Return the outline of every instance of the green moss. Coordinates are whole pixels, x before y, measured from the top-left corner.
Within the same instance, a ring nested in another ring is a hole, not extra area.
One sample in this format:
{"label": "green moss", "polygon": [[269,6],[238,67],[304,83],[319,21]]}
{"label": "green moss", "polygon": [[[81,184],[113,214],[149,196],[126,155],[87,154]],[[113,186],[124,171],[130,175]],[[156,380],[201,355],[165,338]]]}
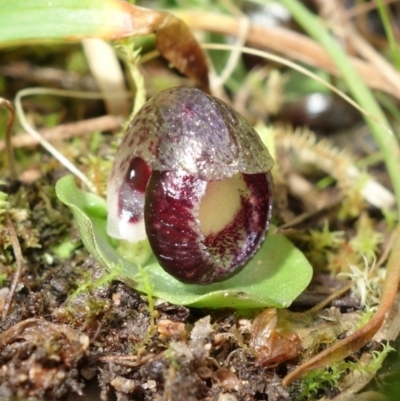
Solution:
{"label": "green moss", "polygon": [[328,368],[316,369],[306,374],[302,380],[301,380],[299,392],[296,398],[296,401],[307,400],[331,389],[336,388],[338,384],[340,379],[347,373],[347,368],[345,362],[343,367],[341,363],[334,364]]}
{"label": "green moss", "polygon": [[372,359],[369,363],[365,364],[361,361],[354,362],[343,360],[325,368],[316,369],[305,374],[303,378],[297,386],[297,396],[295,397],[296,401],[308,400],[318,396],[322,395],[328,391],[337,388],[341,379],[346,375],[358,371],[364,373],[374,374],[377,370],[381,368],[382,364],[388,353],[395,350],[388,344],[382,344],[382,351],[372,351],[371,355]]}
{"label": "green moss", "polygon": [[7,274],[3,273],[0,273],[0,286],[2,286],[7,278],[8,277]]}
{"label": "green moss", "polygon": [[69,237],[64,239],[61,243],[52,247],[52,254],[61,259],[67,259],[71,257],[74,251],[79,243],[75,242],[72,242]]}
{"label": "green moss", "polygon": [[109,270],[104,270],[102,276],[96,280],[93,280],[92,273],[91,271],[84,273],[81,278],[81,282],[74,292],[70,295],[69,302],[72,303],[76,298],[76,297],[82,294],[93,290],[101,286],[109,284],[112,281],[117,279],[122,272],[123,266],[120,264]]}
{"label": "green moss", "polygon": [[[1,216],[5,213],[8,208],[7,194],[1,191],[0,192],[0,216]],[[0,183],[1,185],[1,181]]]}
{"label": "green moss", "polygon": [[363,367],[360,367],[360,370],[366,372],[373,373],[380,369],[382,366],[383,362],[387,356],[390,352],[395,351],[395,349],[388,344],[382,344],[383,349],[381,350],[383,351],[372,351],[371,353],[372,357],[372,361],[368,364]]}
{"label": "green moss", "polygon": [[370,264],[376,258],[376,253],[378,252],[379,246],[383,241],[383,235],[377,231],[373,220],[369,218],[366,214],[362,214],[358,220],[356,224],[357,232],[356,236],[351,239],[350,244],[355,251],[356,252],[364,256]]}

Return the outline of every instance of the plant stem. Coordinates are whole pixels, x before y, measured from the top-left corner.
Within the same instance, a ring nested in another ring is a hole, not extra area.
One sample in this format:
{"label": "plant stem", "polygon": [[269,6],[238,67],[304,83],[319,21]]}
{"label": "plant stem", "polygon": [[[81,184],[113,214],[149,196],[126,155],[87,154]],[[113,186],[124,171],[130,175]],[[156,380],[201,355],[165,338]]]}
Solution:
{"label": "plant stem", "polygon": [[358,74],[349,59],[347,55],[321,22],[320,18],[310,12],[297,0],[281,0],[280,3],[286,7],[291,13],[295,19],[306,32],[323,46],[334,61],[348,87],[350,92],[359,105],[370,114],[366,121],[382,153],[394,190],[397,202],[397,213],[400,222],[400,150],[399,145],[393,133],[386,130],[385,127],[390,127],[389,123],[372,93]]}
{"label": "plant stem", "polygon": [[399,71],[400,69],[400,55],[398,45],[393,32],[386,7],[382,0],[376,0],[378,7],[378,9],[380,16],[387,38],[392,55],[393,61]]}

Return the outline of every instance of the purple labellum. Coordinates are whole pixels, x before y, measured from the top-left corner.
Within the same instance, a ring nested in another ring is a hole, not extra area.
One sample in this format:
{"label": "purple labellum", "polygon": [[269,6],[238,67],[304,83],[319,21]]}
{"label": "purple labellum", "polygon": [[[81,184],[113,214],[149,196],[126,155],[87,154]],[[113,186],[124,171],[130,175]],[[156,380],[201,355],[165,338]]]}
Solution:
{"label": "purple labellum", "polygon": [[131,123],[117,153],[109,183],[107,196],[109,208],[108,233],[113,237],[133,242],[148,238],[153,251],[162,267],[179,280],[189,283],[204,284],[225,279],[242,267],[261,245],[268,227],[272,203],[270,170],[273,164],[272,158],[254,130],[238,113],[225,103],[196,89],[188,88],[174,88],[160,93],[143,106]]}

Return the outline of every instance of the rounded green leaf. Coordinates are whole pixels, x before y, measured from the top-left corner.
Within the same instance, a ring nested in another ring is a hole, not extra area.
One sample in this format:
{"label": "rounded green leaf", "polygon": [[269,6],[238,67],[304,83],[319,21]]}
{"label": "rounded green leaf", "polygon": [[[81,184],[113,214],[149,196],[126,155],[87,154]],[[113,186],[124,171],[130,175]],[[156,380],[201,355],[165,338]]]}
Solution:
{"label": "rounded green leaf", "polygon": [[309,263],[302,253],[288,240],[281,234],[269,233],[261,248],[239,273],[224,281],[207,285],[190,285],[179,282],[163,270],[153,255],[144,265],[145,270],[121,257],[116,251],[106,233],[106,205],[104,200],[92,194],[87,193],[77,188],[72,176],[66,176],[59,180],[56,186],[56,192],[59,199],[71,209],[77,222],[82,240],[88,251],[107,269],[112,269],[123,264],[119,279],[141,292],[147,293],[151,287],[151,295],[172,303],[190,306],[215,308],[226,307],[235,308],[282,307],[288,307],[292,302],[305,288],[311,280],[312,269]]}

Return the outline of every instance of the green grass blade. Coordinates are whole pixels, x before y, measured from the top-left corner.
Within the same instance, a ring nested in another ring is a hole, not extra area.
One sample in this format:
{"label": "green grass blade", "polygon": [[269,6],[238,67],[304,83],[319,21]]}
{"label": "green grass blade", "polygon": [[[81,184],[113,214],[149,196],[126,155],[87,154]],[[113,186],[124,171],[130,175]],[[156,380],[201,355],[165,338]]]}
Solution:
{"label": "green grass blade", "polygon": [[0,47],[23,44],[28,41],[59,40],[77,40],[90,36],[108,39],[124,36],[133,30],[132,10],[133,6],[120,0],[14,0],[0,0]]}
{"label": "green grass blade", "polygon": [[384,127],[390,128],[389,122],[380,107],[373,94],[361,78],[352,64],[347,55],[339,44],[325,27],[318,16],[314,15],[308,10],[297,0],[281,0],[280,3],[286,7],[291,13],[295,19],[305,31],[325,48],[341,73],[343,79],[347,85],[351,94],[361,107],[367,111],[371,117],[365,119],[382,153],[395,192],[397,203],[397,211],[400,220],[400,148],[395,136]]}
{"label": "green grass blade", "polygon": [[382,0],[377,0],[378,9],[380,16],[385,32],[389,45],[392,55],[393,62],[396,66],[397,70],[400,70],[400,54],[398,44],[396,39],[390,22],[388,13],[385,5]]}

